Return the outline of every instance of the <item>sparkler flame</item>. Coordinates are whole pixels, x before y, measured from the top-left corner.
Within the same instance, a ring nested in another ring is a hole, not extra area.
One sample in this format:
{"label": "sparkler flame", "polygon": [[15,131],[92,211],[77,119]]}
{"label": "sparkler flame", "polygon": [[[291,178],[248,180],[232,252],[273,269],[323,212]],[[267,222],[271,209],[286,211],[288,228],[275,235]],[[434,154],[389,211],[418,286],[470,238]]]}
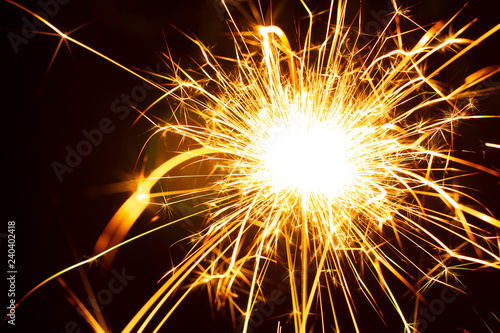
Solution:
{"label": "sparkler flame", "polygon": [[[85,262],[106,254],[120,245],[134,222],[151,202],[167,206],[192,194],[204,199],[208,194],[205,227],[192,237],[193,246],[182,262],[166,274],[163,284],[125,328],[124,332],[142,332],[148,327],[160,308],[182,284],[193,278],[187,289],[155,328],[156,333],[183,299],[199,285],[208,285],[219,309],[228,304],[233,316],[239,311],[245,318],[243,333],[247,331],[251,313],[260,294],[266,271],[272,261],[282,263],[289,273],[292,314],[296,332],[307,333],[313,304],[333,303],[331,280],[341,290],[355,329],[359,333],[352,287],[360,288],[378,312],[372,289],[364,282],[363,271],[371,271],[400,316],[406,332],[415,332],[419,329],[407,321],[385,276],[390,272],[422,299],[419,290],[422,284],[406,272],[416,270],[425,281],[438,282],[450,259],[500,269],[497,232],[500,222],[489,214],[461,204],[466,195],[450,181],[460,173],[450,164],[461,164],[500,177],[498,172],[455,157],[449,139],[453,137],[453,126],[457,121],[478,117],[468,114],[473,105],[459,106],[470,88],[482,80],[500,71],[500,66],[472,73],[458,89],[448,92],[435,80],[441,71],[488,36],[500,29],[499,24],[474,42],[459,37],[467,27],[444,39],[441,34],[452,21],[438,23],[428,30],[416,25],[423,37],[412,47],[404,46],[399,20],[413,21],[396,7],[382,36],[367,48],[354,48],[358,35],[345,25],[346,1],[338,2],[336,11],[332,0],[327,35],[322,45],[314,46],[311,41],[313,15],[302,50],[293,51],[284,32],[277,26],[260,26],[255,33],[241,32],[231,17],[236,50],[236,71],[229,73],[214,55],[197,40],[206,63],[199,70],[206,77],[199,81],[173,63],[175,75],[169,78],[173,89],[163,88],[165,97],[176,99],[182,108],[174,124],[158,125],[156,133],[173,132],[183,137],[185,151],[160,166],[140,182],[138,189],[112,218],[95,247],[96,256]],[[155,185],[168,174],[193,161],[200,163],[202,172],[190,176],[209,180],[200,188],[155,193]],[[436,52],[467,45],[435,70],[428,70],[426,63]],[[425,271],[405,253],[405,248],[417,246],[427,258],[431,271]],[[235,291],[242,285],[248,288],[248,300],[243,307]],[[444,208],[440,212],[424,203],[437,198]],[[454,239],[453,246],[438,236],[443,232]],[[320,321],[325,328],[328,320],[325,313]],[[316,267],[312,277],[307,271],[310,266]],[[436,110],[446,107],[450,111],[446,114]],[[167,197],[166,203],[154,200]],[[335,327],[340,330],[334,313]],[[396,33],[389,35],[391,25]]]}
{"label": "sparkler flame", "polygon": [[[263,161],[271,179],[278,189],[295,188],[302,193],[318,191],[324,194],[331,193],[340,193],[347,182],[352,182],[352,175],[355,171],[347,156],[349,143],[345,135],[332,133],[326,129],[313,127],[306,129],[276,129],[269,140],[264,144],[265,150]],[[321,146],[328,146],[328,154],[325,153]]]}
{"label": "sparkler flame", "polygon": [[[461,44],[472,46],[478,42],[458,38],[459,33],[442,41],[437,37],[448,24],[439,23],[426,32],[414,48],[405,49],[398,35],[395,49],[384,54],[385,42],[380,41],[368,51],[351,49],[347,46],[351,33],[343,24],[346,3],[339,3],[336,28],[319,47],[314,47],[308,38],[302,51],[294,52],[282,30],[275,26],[261,26],[253,37],[261,45],[261,58],[251,51],[251,44],[235,26],[237,57],[237,74],[227,74],[213,55],[199,43],[207,64],[203,74],[219,88],[207,91],[201,82],[190,78],[174,77],[176,96],[193,119],[201,119],[201,125],[174,124],[161,127],[159,131],[173,131],[209,150],[194,155],[211,161],[216,165],[209,175],[218,171],[224,175],[208,188],[218,197],[208,201],[213,210],[207,215],[206,228],[197,237],[192,250],[159,291],[131,322],[125,331],[130,331],[149,312],[140,329],[145,328],[154,314],[179,283],[194,272],[198,277],[181,299],[199,284],[212,285],[219,307],[228,301],[233,313],[236,307],[244,317],[246,330],[269,263],[275,260],[282,261],[289,270],[294,323],[297,332],[307,332],[313,300],[321,294],[320,289],[334,279],[343,291],[355,329],[359,332],[351,287],[360,287],[371,302],[377,304],[370,289],[363,281],[362,266],[369,266],[384,291],[399,313],[407,331],[415,330],[406,320],[384,275],[387,269],[420,297],[400,263],[407,260],[403,246],[416,245],[433,260],[436,270],[446,269],[446,261],[428,252],[427,247],[435,247],[460,260],[498,268],[500,257],[483,243],[486,239],[463,213],[471,214],[497,227],[498,220],[460,204],[460,197],[466,196],[443,178],[432,178],[443,170],[452,172],[449,162],[462,162],[452,156],[450,146],[442,143],[457,120],[469,118],[469,105],[459,109],[457,103],[467,88],[499,70],[495,68],[471,75],[463,86],[449,93],[444,92],[433,79],[443,67],[426,75],[425,61],[436,52]],[[434,232],[434,228],[444,230],[475,249],[479,257],[464,256],[461,250],[448,247]],[[453,110],[451,118],[425,117],[424,112],[445,102]],[[234,289],[238,279],[249,286],[248,303],[240,309]],[[437,197],[448,207],[449,213],[435,211],[423,205],[424,197]],[[410,265],[428,279],[438,281],[433,275],[425,272],[410,260]],[[406,17],[400,12],[395,12],[391,22]],[[307,273],[312,264],[316,271],[312,279]],[[191,89],[205,98],[192,97]],[[293,277],[296,270],[300,270],[300,280]],[[498,31],[499,25],[485,35]],[[280,259],[284,248],[286,260]],[[497,171],[485,170],[497,176]],[[332,293],[328,297],[333,306]],[[156,329],[170,316],[170,312]],[[355,284],[348,282],[354,276]]]}

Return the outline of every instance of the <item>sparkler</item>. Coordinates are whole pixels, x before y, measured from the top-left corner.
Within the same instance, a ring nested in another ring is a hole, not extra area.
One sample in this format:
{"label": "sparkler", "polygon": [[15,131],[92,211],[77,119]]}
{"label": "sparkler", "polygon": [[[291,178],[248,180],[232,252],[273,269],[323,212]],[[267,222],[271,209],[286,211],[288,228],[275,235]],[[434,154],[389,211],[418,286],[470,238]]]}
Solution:
{"label": "sparkler", "polygon": [[[324,41],[317,46],[312,42],[314,17],[305,4],[310,23],[301,47],[293,50],[285,33],[278,27],[264,22],[253,31],[240,31],[228,9],[235,46],[234,70],[230,70],[198,40],[192,39],[200,48],[204,61],[199,70],[200,80],[172,62],[173,72],[166,87],[154,84],[165,93],[162,97],[178,101],[179,107],[170,123],[154,123],[156,136],[172,132],[183,140],[180,153],[140,179],[137,189],[116,213],[95,245],[96,256],[74,266],[85,264],[103,256],[110,263],[116,248],[136,238],[123,241],[131,227],[149,205],[167,209],[171,204],[193,196],[203,200],[205,221],[199,232],[190,236],[192,247],[184,259],[166,274],[159,289],[128,323],[123,332],[159,331],[181,302],[196,288],[206,285],[217,309],[228,307],[234,320],[238,314],[244,317],[243,332],[247,332],[255,303],[266,296],[262,288],[268,268],[276,263],[285,267],[289,275],[292,313],[295,332],[306,333],[311,327],[313,307],[318,306],[324,331],[332,320],[336,331],[340,330],[335,307],[342,302],[347,308],[355,331],[360,332],[353,289],[360,289],[379,314],[373,288],[365,282],[368,276],[375,280],[400,316],[405,332],[418,332],[418,325],[407,320],[386,277],[392,274],[414,293],[418,302],[425,301],[420,289],[434,283],[445,283],[453,274],[449,262],[499,268],[498,233],[500,222],[485,209],[476,209],[465,203],[471,198],[453,182],[464,174],[461,168],[473,168],[500,178],[498,171],[455,157],[453,149],[454,124],[463,120],[484,117],[472,114],[473,102],[464,103],[478,83],[500,71],[498,66],[481,70],[469,76],[459,88],[449,91],[439,83],[439,73],[500,28],[500,23],[475,41],[460,37],[469,25],[448,36],[444,32],[453,20],[437,23],[429,29],[416,25],[394,1],[394,11],[382,35],[362,49],[355,46],[360,34],[345,22],[347,3],[331,1]],[[192,188],[159,190],[158,183],[175,176],[188,163],[200,165],[196,174],[181,174],[203,185]],[[159,310],[183,284],[188,286],[158,322],[152,322]],[[412,23],[422,38],[410,47],[403,40],[416,31],[401,31],[401,20]],[[458,50],[437,68],[429,69],[427,62],[439,52]],[[416,247],[426,259],[414,262],[407,250]],[[50,26],[62,37],[104,56]],[[334,298],[334,290],[342,290],[343,301]],[[241,302],[241,289],[247,289],[247,301]],[[408,273],[418,271],[418,278]]]}

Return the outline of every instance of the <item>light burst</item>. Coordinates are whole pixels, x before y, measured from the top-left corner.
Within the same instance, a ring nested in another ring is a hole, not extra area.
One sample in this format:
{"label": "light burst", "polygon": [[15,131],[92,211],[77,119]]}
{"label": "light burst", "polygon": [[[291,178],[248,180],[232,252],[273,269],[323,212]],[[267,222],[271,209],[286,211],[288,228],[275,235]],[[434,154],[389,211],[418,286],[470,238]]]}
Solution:
{"label": "light burst", "polygon": [[[418,325],[408,321],[386,276],[393,275],[417,296],[417,302],[425,301],[420,290],[435,282],[446,283],[453,274],[450,263],[499,268],[498,231],[500,224],[486,209],[478,209],[466,204],[470,198],[455,182],[464,175],[464,168],[473,168],[500,178],[500,172],[455,157],[453,148],[454,125],[463,120],[481,117],[472,113],[471,89],[483,80],[500,71],[500,67],[491,67],[469,75],[460,87],[450,90],[439,82],[439,73],[483,40],[500,29],[499,24],[475,41],[460,37],[469,26],[447,35],[452,21],[439,22],[429,28],[420,27],[396,5],[381,36],[362,48],[356,46],[361,35],[346,19],[347,2],[332,2],[328,14],[328,31],[313,30],[314,16],[305,5],[310,23],[300,47],[293,49],[284,32],[278,27],[264,22],[252,31],[242,31],[231,17],[230,27],[235,47],[235,59],[218,58],[198,40],[192,39],[200,48],[204,61],[196,75],[184,70],[173,62],[168,86],[157,86],[165,92],[161,99],[170,98],[180,104],[171,122],[155,124],[155,136],[172,133],[182,138],[180,153],[140,179],[138,188],[111,220],[95,246],[96,255],[85,263],[103,255],[110,262],[115,248],[121,246],[130,228],[149,205],[164,207],[193,195],[204,200],[204,221],[199,231],[190,236],[191,248],[183,260],[165,275],[161,286],[125,328],[124,332],[158,331],[184,299],[196,288],[206,285],[217,309],[229,308],[233,318],[242,314],[246,333],[255,303],[266,296],[263,287],[269,265],[282,265],[289,273],[291,304],[290,316],[296,332],[305,333],[312,327],[312,312],[321,311],[320,324],[326,331],[330,325],[340,331],[335,308],[342,303],[352,319],[352,327],[359,332],[354,290],[360,290],[381,316],[373,288],[380,288],[399,314],[406,332],[418,332]],[[179,190],[157,185],[165,179],[179,174],[196,179],[196,187]],[[157,323],[152,319],[175,292],[182,294]],[[181,170],[189,163],[199,165],[196,174],[186,174]],[[429,61],[450,54],[440,65],[427,66]],[[326,34],[322,42],[314,45],[312,36],[319,33]],[[424,259],[415,260],[409,252],[416,247]],[[419,33],[421,38],[411,46],[406,39]],[[333,299],[334,290],[342,290],[343,300]],[[377,281],[378,287],[366,283],[368,276]],[[402,32],[402,23],[413,28]],[[182,293],[177,289],[184,285],[188,286]],[[70,37],[59,33],[63,38],[76,42]]]}

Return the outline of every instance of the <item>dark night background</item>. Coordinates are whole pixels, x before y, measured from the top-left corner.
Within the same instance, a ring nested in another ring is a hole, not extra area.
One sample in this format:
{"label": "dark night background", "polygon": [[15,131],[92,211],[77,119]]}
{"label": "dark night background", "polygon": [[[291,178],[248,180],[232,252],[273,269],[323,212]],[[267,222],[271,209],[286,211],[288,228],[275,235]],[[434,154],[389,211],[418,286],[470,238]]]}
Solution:
{"label": "dark night background", "polygon": [[[7,220],[16,220],[17,277],[16,292],[18,299],[45,278],[89,256],[96,240],[108,221],[130,193],[106,193],[107,185],[130,180],[139,173],[141,162],[135,163],[149,134],[150,125],[144,118],[135,123],[137,112],[129,107],[129,114],[113,111],[113,102],[142,84],[139,79],[76,45],[62,46],[49,73],[44,75],[60,38],[41,34],[33,35],[15,51],[7,36],[12,31],[21,37],[24,21],[34,22],[29,14],[10,4],[0,2],[2,44],[1,49],[2,107],[3,221],[1,227],[2,268],[5,260]],[[64,32],[89,24],[70,35],[131,69],[160,68],[160,72],[167,71],[160,54],[170,49],[173,59],[189,67],[195,67],[190,59],[201,60],[198,48],[176,29],[196,36],[207,45],[214,47],[214,53],[231,55],[231,41],[227,35],[226,15],[213,1],[105,0],[86,1],[66,0],[55,9],[50,21]],[[119,332],[133,315],[156,290],[158,280],[171,266],[171,260],[178,260],[183,251],[170,247],[184,231],[168,228],[121,248],[110,271],[93,267],[86,270],[94,292],[112,296],[103,307],[103,314],[112,332]],[[456,298],[427,328],[424,332],[488,332],[485,322],[493,332],[500,332],[500,304],[500,273],[489,270],[478,272],[464,272],[462,278],[470,293]],[[91,332],[89,326],[66,299],[66,292],[57,281],[51,281],[26,299],[16,311],[16,332]],[[232,332],[229,314],[217,314],[212,318],[206,292],[202,290],[193,293],[165,324],[160,332]],[[500,169],[500,150],[483,147],[485,142],[500,143],[500,121],[488,119],[463,123],[458,131],[464,136],[456,141],[462,150],[472,151],[459,156]],[[468,75],[483,67],[500,64],[500,33],[496,33],[452,66],[445,83],[456,85]],[[50,165],[55,161],[64,162],[67,145],[74,148],[84,137],[82,131],[96,129],[103,118],[109,118],[113,127],[72,172],[64,174],[60,183]],[[454,23],[455,30],[476,17],[480,20],[467,31],[465,37],[476,38],[499,23],[500,1],[477,1],[473,0]],[[402,2],[411,5],[411,16],[422,25],[448,18],[459,10],[465,2],[461,0],[424,0]],[[401,324],[389,306],[385,326],[360,295],[359,319],[362,332],[401,332]],[[466,183],[480,190],[475,195],[500,217],[499,180],[488,176],[476,176]],[[305,16],[298,1],[290,1],[277,16],[277,21],[291,37],[295,19]],[[63,275],[63,279],[83,301],[87,298],[78,270]],[[479,101],[480,113],[499,115],[500,97],[494,95]],[[371,11],[379,12],[387,8],[387,1],[363,1],[366,23],[374,20]],[[130,278],[120,292],[108,293],[113,271],[127,274]],[[280,311],[275,311],[255,332],[275,332]],[[161,94],[153,89],[136,105],[142,111]],[[166,102],[151,110],[152,115],[167,119],[170,112]],[[148,212],[130,232],[134,234],[149,229]],[[41,4],[52,1],[18,1],[33,11],[43,10]],[[400,296],[405,313],[411,314],[413,302],[409,296]],[[316,12],[328,8],[328,1],[307,1]],[[431,300],[440,295],[440,288],[433,288],[425,295]],[[498,74],[487,82],[487,86],[500,86],[500,78]],[[353,330],[347,319],[340,317],[340,321],[346,332]],[[235,8],[232,12],[244,26],[246,21]],[[288,322],[281,332],[293,332],[293,326]],[[2,309],[6,304],[6,292],[1,290]],[[339,308],[337,314],[348,316],[347,308]],[[49,28],[41,27],[40,32],[49,32]],[[395,287],[403,295],[404,288]],[[12,327],[5,325],[0,330]]]}

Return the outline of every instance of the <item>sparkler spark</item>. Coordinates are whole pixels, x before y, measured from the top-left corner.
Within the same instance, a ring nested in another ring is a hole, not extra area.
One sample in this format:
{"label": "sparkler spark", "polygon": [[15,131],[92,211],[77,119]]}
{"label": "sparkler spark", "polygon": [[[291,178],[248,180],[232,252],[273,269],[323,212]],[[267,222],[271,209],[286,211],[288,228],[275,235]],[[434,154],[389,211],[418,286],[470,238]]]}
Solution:
{"label": "sparkler spark", "polygon": [[[322,310],[342,304],[347,307],[355,331],[360,332],[353,289],[360,289],[382,318],[373,287],[365,282],[368,274],[376,281],[401,318],[405,332],[418,332],[418,324],[407,321],[387,277],[393,275],[417,296],[417,302],[425,301],[420,289],[427,283],[447,283],[443,277],[452,274],[448,263],[474,264],[478,267],[500,268],[498,237],[500,222],[486,210],[480,210],[466,204],[469,197],[453,180],[464,175],[459,166],[471,168],[500,177],[499,172],[454,156],[453,145],[454,125],[463,120],[481,117],[472,114],[473,104],[463,102],[478,83],[500,71],[499,65],[471,74],[460,87],[449,91],[438,82],[440,72],[483,40],[500,29],[500,23],[475,41],[460,37],[468,26],[449,36],[443,36],[452,21],[437,23],[429,29],[417,25],[393,2],[395,9],[382,36],[360,49],[355,46],[360,35],[346,21],[347,2],[332,2],[328,15],[328,30],[322,44],[313,45],[313,15],[303,2],[311,21],[301,48],[293,50],[285,33],[278,27],[265,22],[252,32],[242,32],[231,17],[236,54],[232,71],[197,39],[191,39],[199,46],[205,62],[199,69],[202,79],[198,79],[172,62],[173,72],[168,87],[155,85],[164,91],[163,97],[177,101],[180,107],[171,123],[156,123],[155,135],[173,132],[183,139],[182,152],[139,180],[139,186],[113,217],[95,245],[96,256],[85,262],[90,262],[103,255],[110,262],[115,248],[121,246],[130,228],[149,205],[158,204],[165,208],[191,194],[205,200],[205,221],[200,231],[191,236],[192,247],[182,262],[166,274],[159,289],[131,320],[122,332],[159,331],[178,306],[196,288],[206,285],[218,309],[228,306],[233,317],[238,313],[244,317],[243,332],[247,332],[256,301],[266,296],[262,288],[267,269],[276,262],[289,272],[292,313],[296,333],[306,333],[311,328],[313,307],[321,308],[320,324],[325,330],[332,321],[336,331],[340,330],[335,309],[330,316]],[[164,177],[174,177],[186,163],[199,163],[199,173],[187,175],[204,185],[181,190],[156,190]],[[181,285],[189,285],[159,322],[152,320]],[[439,52],[458,50],[440,65],[430,70],[426,63]],[[410,47],[404,40],[414,29],[421,34],[420,40]],[[426,260],[414,261],[406,249],[417,247]],[[415,25],[412,31],[401,31],[402,20]],[[343,291],[343,302],[333,298],[334,289]],[[247,289],[247,302],[240,301],[242,288]],[[81,44],[51,26],[63,38]],[[418,278],[408,272],[418,272]],[[423,262],[430,270],[421,267]]]}

